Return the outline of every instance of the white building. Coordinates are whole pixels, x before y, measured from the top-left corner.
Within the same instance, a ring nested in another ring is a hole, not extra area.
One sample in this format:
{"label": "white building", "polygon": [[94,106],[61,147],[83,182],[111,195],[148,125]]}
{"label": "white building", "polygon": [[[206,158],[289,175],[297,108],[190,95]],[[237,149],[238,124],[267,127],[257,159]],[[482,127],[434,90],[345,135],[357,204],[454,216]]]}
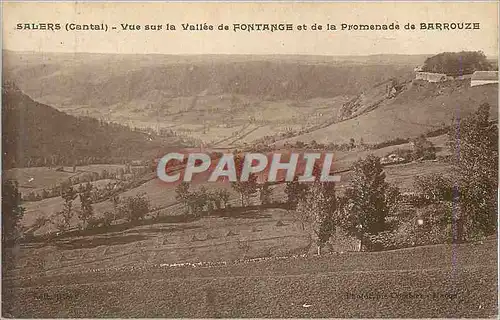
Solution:
{"label": "white building", "polygon": [[415,80],[422,80],[430,82],[442,82],[447,80],[447,76],[448,75],[439,73],[423,72],[416,72]]}
{"label": "white building", "polygon": [[498,71],[475,71],[472,76],[471,79],[471,87],[489,84],[498,84]]}

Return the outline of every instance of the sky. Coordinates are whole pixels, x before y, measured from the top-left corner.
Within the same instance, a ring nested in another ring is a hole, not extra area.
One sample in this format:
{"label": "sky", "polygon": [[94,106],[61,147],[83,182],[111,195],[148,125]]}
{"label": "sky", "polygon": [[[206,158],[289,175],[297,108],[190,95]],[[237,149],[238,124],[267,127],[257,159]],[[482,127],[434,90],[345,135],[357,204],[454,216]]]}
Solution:
{"label": "sky", "polygon": [[[334,55],[405,54],[426,54],[446,51],[481,50],[490,56],[498,54],[498,2],[387,2],[287,3],[134,3],[116,2],[112,3],[70,2],[53,3],[3,2],[3,49],[18,51],[53,52],[140,53],[181,54],[289,54]],[[280,32],[264,32],[232,31],[232,25],[236,23],[284,23],[293,24],[294,31]],[[339,28],[342,23],[354,25],[359,24],[398,24],[401,30],[373,31],[355,31],[325,30],[328,23]],[[421,23],[479,23],[480,30],[418,30]],[[62,28],[58,31],[38,30],[16,30],[17,23],[60,23]],[[108,32],[98,31],[65,31],[65,23],[86,24],[108,24]],[[182,23],[214,25],[215,30],[221,23],[230,26],[229,31],[182,31]],[[142,30],[123,31],[120,24],[141,25]],[[161,31],[144,31],[146,24],[163,26]],[[311,30],[311,24],[323,25],[323,31]],[[408,23],[417,25],[415,30],[405,30],[404,26]],[[175,31],[166,31],[166,23],[177,26]],[[304,24],[308,30],[297,30],[298,26]],[[114,25],[117,29],[111,30]]]}

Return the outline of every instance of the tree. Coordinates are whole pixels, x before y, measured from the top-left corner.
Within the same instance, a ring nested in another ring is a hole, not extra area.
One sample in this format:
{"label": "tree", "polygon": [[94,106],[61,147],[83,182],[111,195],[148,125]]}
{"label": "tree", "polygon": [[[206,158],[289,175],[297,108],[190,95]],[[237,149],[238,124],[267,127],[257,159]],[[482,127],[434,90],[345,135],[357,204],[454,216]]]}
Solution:
{"label": "tree", "polygon": [[140,220],[144,219],[150,208],[150,201],[146,198],[145,194],[140,194],[133,197],[129,197],[125,198],[122,204],[122,209],[125,213],[125,217],[129,222],[136,223]]}
{"label": "tree", "polygon": [[184,204],[187,211],[191,213],[196,215],[202,212],[206,207],[209,212],[211,212],[218,202],[220,208],[220,200],[218,200],[218,193],[211,193],[207,191],[205,187],[202,186],[199,190],[196,190],[192,192],[189,189],[189,185],[187,182],[183,182],[176,187],[176,199],[180,201]]}
{"label": "tree", "polygon": [[262,205],[266,205],[270,203],[271,201],[272,190],[269,188],[270,184],[270,183],[266,181],[263,184],[259,185],[260,196],[260,200]]}
{"label": "tree", "polygon": [[175,189],[176,196],[175,197],[177,201],[179,201],[184,204],[186,210],[189,210],[189,203],[190,192],[189,187],[190,187],[189,183],[185,182],[181,182]]}
{"label": "tree", "polygon": [[297,140],[295,146],[298,148],[304,148],[306,145],[304,142]]}
{"label": "tree", "polygon": [[318,256],[321,252],[321,249],[330,238],[335,230],[335,217],[336,205],[335,184],[332,182],[322,182],[316,181],[310,187],[303,198],[302,197],[297,206],[297,213],[302,221],[303,226],[307,224],[317,244]]}
{"label": "tree", "polygon": [[369,155],[366,159],[356,161],[353,166],[353,175],[351,187],[347,189],[344,195],[339,201],[339,218],[343,227],[349,235],[354,236],[361,241],[362,250],[365,249],[372,250],[369,241],[370,235],[375,235],[389,228],[386,219],[391,211],[392,207],[395,206],[398,192],[396,188],[390,188],[389,184],[385,181],[385,174],[379,158],[373,155]]}
{"label": "tree", "polygon": [[312,140],[310,143],[310,148],[312,149],[316,149],[318,148],[318,144],[316,140]]}
{"label": "tree", "polygon": [[103,216],[102,221],[102,223],[104,227],[110,227],[115,220],[116,219],[116,215],[114,212],[110,212],[106,211]]}
{"label": "tree", "polygon": [[80,192],[79,196],[80,200],[81,210],[78,217],[82,221],[83,225],[84,228],[88,227],[88,222],[90,218],[91,220],[94,214],[94,213],[92,205],[92,185],[88,182],[85,187],[80,190]]}
{"label": "tree", "polygon": [[17,182],[10,180],[4,180],[2,187],[2,240],[4,244],[17,239],[19,235],[20,221],[24,215],[25,209],[21,205],[21,195],[18,189]]}
{"label": "tree", "polygon": [[115,194],[111,196],[111,201],[113,205],[113,221],[117,220],[117,219],[120,215],[120,199],[118,195],[116,194]]}
{"label": "tree", "polygon": [[363,137],[361,137],[359,143],[360,147],[364,149],[367,145],[365,143]]}
{"label": "tree", "polygon": [[231,184],[234,190],[240,194],[241,206],[243,207],[249,204],[250,198],[252,195],[256,193],[257,189],[257,181],[256,183],[257,178],[255,174],[251,174],[248,181],[242,181],[232,182]]}
{"label": "tree", "polygon": [[226,208],[228,207],[228,203],[230,196],[230,194],[228,190],[224,189],[219,189],[217,192],[218,196],[221,200],[224,205],[224,208]]}
{"label": "tree", "polygon": [[450,132],[450,148],[455,157],[454,166],[457,179],[454,192],[454,203],[458,204],[460,208],[453,217],[453,223],[456,228],[456,241],[462,241],[469,237],[470,238],[493,234],[496,230],[497,212],[497,188],[498,166],[498,128],[496,123],[489,123],[490,106],[486,103],[481,105],[474,114],[458,122]]}
{"label": "tree", "polygon": [[247,181],[241,181],[241,175],[243,167],[244,158],[236,154],[234,158],[235,164],[235,168],[237,177],[237,181],[230,183],[233,189],[240,194],[241,206],[244,207],[246,202],[248,204],[250,197],[257,192],[258,187],[257,180],[257,176],[253,173],[250,174]]}
{"label": "tree", "polygon": [[350,138],[349,147],[350,149],[354,149],[355,147],[355,140],[354,138]]}
{"label": "tree", "polygon": [[287,196],[287,203],[289,210],[295,210],[299,201],[303,200],[306,195],[308,191],[308,185],[304,183],[299,183],[297,175],[293,180],[286,183],[285,189],[284,191]]}
{"label": "tree", "polygon": [[222,201],[220,197],[219,196],[218,190],[215,190],[215,191],[207,193],[208,209],[210,213],[212,209],[220,210],[222,207]]}
{"label": "tree", "polygon": [[76,198],[77,194],[72,186],[64,186],[61,192],[61,196],[64,200],[63,209],[60,213],[62,217],[62,221],[58,227],[61,231],[66,231],[70,229],[71,225],[71,220],[74,213],[72,209],[73,201]]}
{"label": "tree", "polygon": [[[197,215],[203,211],[205,207],[208,203],[208,193],[205,187],[202,186],[200,189],[191,193],[188,198],[188,204],[193,214]],[[207,209],[210,211],[211,207]]]}

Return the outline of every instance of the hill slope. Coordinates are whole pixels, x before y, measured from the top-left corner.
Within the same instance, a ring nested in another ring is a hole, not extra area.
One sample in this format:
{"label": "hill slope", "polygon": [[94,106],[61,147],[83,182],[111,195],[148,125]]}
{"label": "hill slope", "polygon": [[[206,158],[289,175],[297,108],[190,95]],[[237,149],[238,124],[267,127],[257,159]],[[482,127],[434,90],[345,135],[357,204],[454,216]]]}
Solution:
{"label": "hill slope", "polygon": [[38,103],[26,95],[11,83],[4,83],[2,90],[2,115],[3,163],[4,169],[18,166],[31,166],[57,164],[72,164],[76,161],[99,162],[99,160],[105,162],[121,161],[129,159],[140,159],[154,155],[175,141],[164,141],[158,137],[135,131],[121,125],[104,123],[92,118],[76,117],[66,114],[46,105]]}
{"label": "hill slope", "polygon": [[[359,142],[361,138],[366,143],[375,143],[396,138],[410,138],[451,123],[451,119],[463,117],[475,111],[482,102],[489,102],[492,112],[491,117],[495,120],[498,116],[498,85],[491,85],[472,87],[465,81],[452,81],[441,83],[431,83],[414,81],[407,84],[405,89],[394,98],[386,99],[380,103],[372,110],[350,119],[336,123],[324,128],[289,139],[288,142],[303,141],[305,142],[315,140],[319,143],[346,143],[352,138]],[[379,88],[372,89],[375,95],[379,95]],[[364,95],[368,97],[371,93],[369,89]]]}

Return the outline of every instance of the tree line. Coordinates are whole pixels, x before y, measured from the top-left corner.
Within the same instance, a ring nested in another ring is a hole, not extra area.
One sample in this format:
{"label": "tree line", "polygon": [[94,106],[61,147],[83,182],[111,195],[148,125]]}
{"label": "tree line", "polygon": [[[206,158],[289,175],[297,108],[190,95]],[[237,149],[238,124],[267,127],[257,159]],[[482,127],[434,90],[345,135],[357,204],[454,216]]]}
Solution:
{"label": "tree line", "polygon": [[444,52],[428,58],[426,59],[422,68],[422,71],[436,73],[440,73],[452,76],[455,76],[471,74],[477,71],[486,71],[493,70],[493,66],[487,59],[486,55],[481,51],[463,51],[459,52]]}

